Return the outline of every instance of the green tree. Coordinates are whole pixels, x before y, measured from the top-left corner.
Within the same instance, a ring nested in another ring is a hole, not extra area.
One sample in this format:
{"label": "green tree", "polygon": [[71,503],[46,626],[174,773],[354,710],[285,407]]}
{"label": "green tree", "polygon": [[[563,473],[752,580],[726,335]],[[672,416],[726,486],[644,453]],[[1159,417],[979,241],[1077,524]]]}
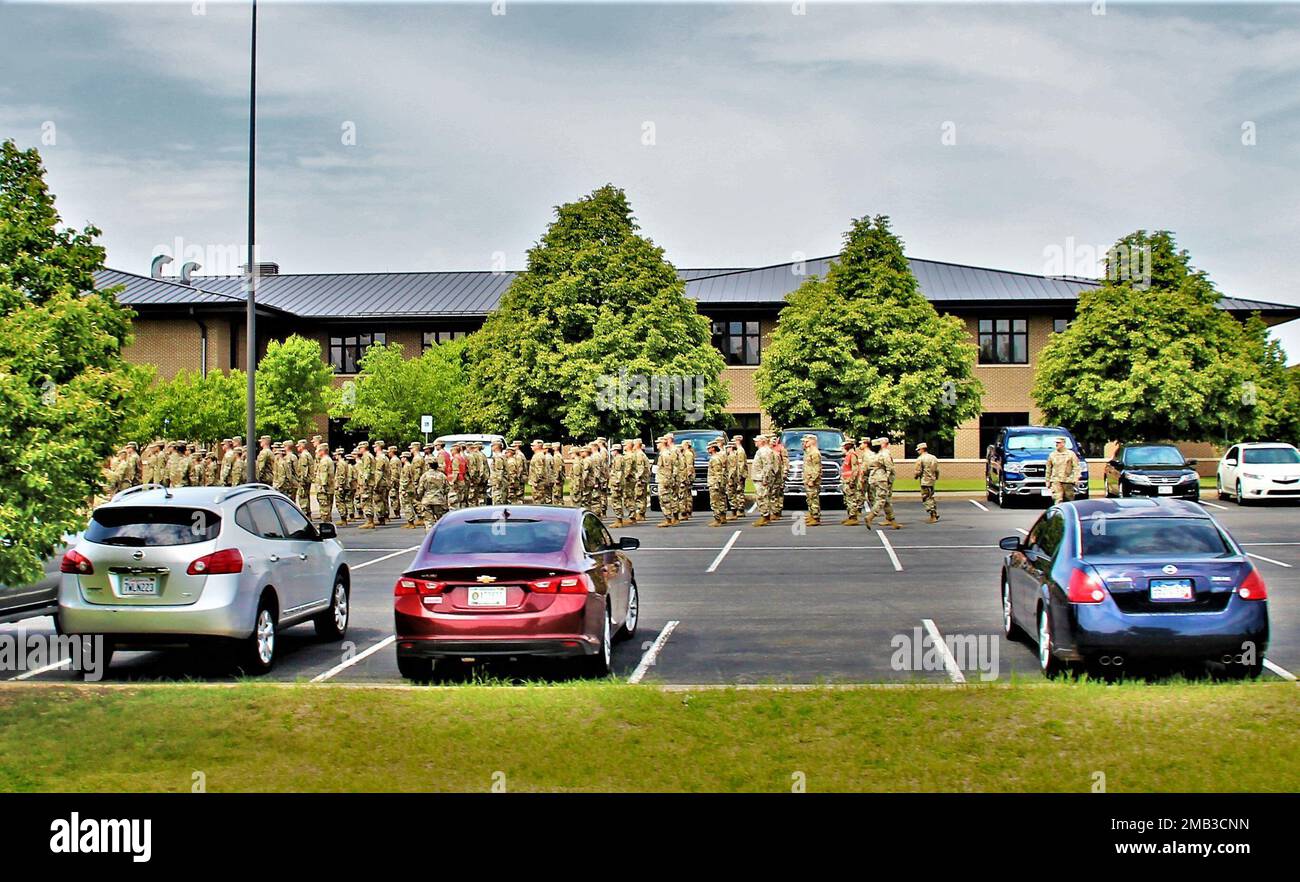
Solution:
{"label": "green tree", "polygon": [[504,295],[499,308],[467,342],[470,381],[463,405],[467,426],[514,436],[583,437],[600,434],[615,438],[658,432],[689,422],[709,423],[720,415],[728,394],[719,377],[725,363],[712,345],[709,324],[684,293],[684,285],[660,248],[640,234],[624,192],[608,184],[580,200],[557,207],[555,220],[528,255],[527,266]]}
{"label": "green tree", "polygon": [[42,559],[51,554],[63,535],[83,528],[86,503],[98,484],[100,471],[120,433],[127,400],[135,382],[119,356],[129,337],[130,312],[116,301],[113,290],[95,292],[93,274],[103,266],[104,251],[95,241],[100,231],[91,225],[78,232],[61,226],[37,151],[20,151],[11,140],[0,143],[0,584],[18,584],[40,577]]}
{"label": "green tree", "polygon": [[[171,380],[146,384],[133,397],[129,415],[122,431],[123,440],[146,442],[155,438],[181,438],[211,443],[223,438],[243,434],[246,415],[246,376],[241,370],[227,372],[213,371],[205,377],[196,372],[181,371]],[[151,379],[155,373],[150,367],[142,375]]]}
{"label": "green tree", "polygon": [[348,417],[346,428],[366,430],[375,436],[396,439],[414,439],[419,437],[420,417],[427,414],[433,416],[433,435],[456,433],[461,429],[460,407],[467,386],[463,360],[465,340],[453,340],[432,346],[418,358],[405,358],[401,344],[376,344],[367,349],[360,362],[357,379],[331,394],[330,414],[335,417]]}
{"label": "green tree", "polygon": [[1258,437],[1263,440],[1300,444],[1300,367],[1287,368],[1285,353],[1278,341],[1270,337],[1267,324],[1257,315],[1252,315],[1244,325],[1247,355],[1260,369],[1260,383],[1257,390],[1247,386],[1242,391],[1248,405],[1253,398],[1259,411]]}
{"label": "green tree", "polygon": [[319,342],[294,334],[282,342],[271,341],[264,356],[258,361],[256,373],[256,423],[258,432],[279,436],[294,436],[305,433],[313,427],[314,416],[326,410],[327,398],[332,386],[333,370],[324,360]]}
{"label": "green tree", "polygon": [[1048,422],[1068,426],[1080,441],[1099,443],[1114,440],[1221,441],[1255,435],[1262,427],[1268,409],[1257,405],[1262,394],[1272,401],[1272,390],[1261,370],[1262,349],[1250,345],[1250,336],[1241,323],[1217,306],[1220,294],[1202,271],[1193,268],[1187,251],[1178,249],[1169,231],[1138,231],[1120,239],[1108,257],[1107,276],[1098,288],[1081,292],[1076,317],[1064,332],[1055,334],[1040,354],[1032,395]]}
{"label": "green tree", "polygon": [[760,401],[780,426],[827,424],[856,435],[884,431],[929,438],[951,438],[958,424],[979,414],[983,386],[972,375],[976,351],[960,319],[939,314],[921,292],[887,216],[855,218],[844,238],[844,248],[823,279],[813,276],[788,297],[755,378]]}

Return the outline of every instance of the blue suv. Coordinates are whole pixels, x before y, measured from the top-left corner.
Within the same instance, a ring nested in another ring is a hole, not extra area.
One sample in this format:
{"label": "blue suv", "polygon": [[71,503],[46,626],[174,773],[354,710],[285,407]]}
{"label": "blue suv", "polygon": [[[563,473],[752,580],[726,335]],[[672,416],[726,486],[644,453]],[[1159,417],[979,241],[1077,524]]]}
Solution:
{"label": "blue suv", "polygon": [[1068,430],[1058,427],[1016,426],[1001,429],[995,441],[988,448],[986,456],[986,490],[988,499],[1005,508],[1012,499],[1041,499],[1050,502],[1051,493],[1045,482],[1046,457],[1054,450],[1056,437],[1064,437],[1069,448],[1080,458],[1081,475],[1076,490],[1076,499],[1087,499],[1089,476],[1088,464],[1076,440]]}

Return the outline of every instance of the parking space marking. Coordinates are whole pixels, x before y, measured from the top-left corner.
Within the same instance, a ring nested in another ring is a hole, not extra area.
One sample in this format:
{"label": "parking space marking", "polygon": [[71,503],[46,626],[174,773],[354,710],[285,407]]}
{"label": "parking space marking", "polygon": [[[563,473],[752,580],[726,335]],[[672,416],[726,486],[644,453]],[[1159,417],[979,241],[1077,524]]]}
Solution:
{"label": "parking space marking", "polygon": [[966,681],[963,673],[958,666],[933,620],[925,618],[922,622],[943,662],[950,679],[953,683],[964,684]]}
{"label": "parking space marking", "polygon": [[982,511],[988,512],[989,510],[985,505],[978,501],[974,499],[970,499],[969,502],[976,507]]}
{"label": "parking space marking", "polygon": [[1286,568],[1292,568],[1292,564],[1287,563],[1251,552],[1247,552],[1247,556]]}
{"label": "parking space marking", "polygon": [[73,660],[69,657],[20,674],[13,678],[14,681],[26,680],[46,672],[62,668],[70,663]]}
{"label": "parking space marking", "polygon": [[901,572],[903,568],[899,559],[893,547],[883,531],[877,531],[877,535],[887,552],[895,571]]}
{"label": "parking space marking", "polygon": [[627,682],[634,685],[640,683],[648,671],[650,667],[657,663],[657,659],[664,646],[673,632],[680,623],[678,620],[672,620],[667,623],[653,642],[643,655],[637,667],[629,677]]}
{"label": "parking space marking", "polygon": [[718,567],[741,535],[742,530],[735,530],[730,538],[706,570],[706,573],[713,573]]}
{"label": "parking space marking", "polygon": [[1202,500],[1201,504],[1205,506],[1209,506],[1215,508],[1228,511],[1229,507],[1223,505]]}
{"label": "parking space marking", "polygon": [[421,546],[417,545],[411,547],[397,550],[389,554],[376,558],[351,566],[352,570],[360,569],[392,558],[400,555],[409,553],[418,549]]}
{"label": "parking space marking", "polygon": [[1240,543],[1240,545],[1254,547],[1279,546],[1300,546],[1300,542],[1290,542],[1280,541],[1278,542],[1250,542]]}
{"label": "parking space marking", "polygon": [[1027,529],[1016,527],[1016,531],[1023,535],[1027,535],[1028,533]]}
{"label": "parking space marking", "polygon": [[313,678],[310,682],[314,683],[326,681],[347,668],[359,662],[395,641],[395,635],[390,635],[363,651]]}
{"label": "parking space marking", "polygon": [[1297,676],[1277,665],[1267,658],[1263,659],[1263,666],[1278,676],[1286,680],[1293,682],[1297,682]]}

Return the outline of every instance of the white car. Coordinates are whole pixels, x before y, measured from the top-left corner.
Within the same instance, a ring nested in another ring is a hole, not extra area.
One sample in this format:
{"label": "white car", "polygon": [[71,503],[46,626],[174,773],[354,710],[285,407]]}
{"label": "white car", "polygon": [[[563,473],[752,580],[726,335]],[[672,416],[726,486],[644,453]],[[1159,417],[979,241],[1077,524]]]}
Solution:
{"label": "white car", "polygon": [[64,634],[102,636],[105,665],[115,648],[153,648],[181,644],[219,645],[234,650],[245,673],[260,674],[272,669],[277,656],[279,630],[310,620],[321,638],[333,641],[343,640],[349,619],[350,577],[345,554],[331,523],[315,527],[292,501],[263,483],[232,487],[190,487],[170,489],[152,483],[125,490],[94,511],[84,535],[63,555],[57,617]]}
{"label": "white car", "polygon": [[504,436],[497,434],[455,434],[439,436],[434,440],[437,442],[442,442],[448,451],[454,443],[479,442],[483,443],[483,452],[490,459],[492,455],[492,445],[495,441],[505,447],[505,441]]}
{"label": "white car", "polygon": [[1265,442],[1244,442],[1231,446],[1219,463],[1216,481],[1219,499],[1234,498],[1239,505],[1253,500],[1286,498],[1300,498],[1300,451],[1290,444]]}

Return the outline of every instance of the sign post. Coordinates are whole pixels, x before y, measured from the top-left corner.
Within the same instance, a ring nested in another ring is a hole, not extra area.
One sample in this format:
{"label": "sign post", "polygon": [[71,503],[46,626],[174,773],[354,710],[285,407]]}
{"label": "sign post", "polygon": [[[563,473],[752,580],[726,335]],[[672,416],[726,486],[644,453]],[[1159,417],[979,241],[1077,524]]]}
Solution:
{"label": "sign post", "polygon": [[421,431],[424,435],[426,445],[429,441],[429,435],[433,429],[433,419],[431,415],[421,415]]}

